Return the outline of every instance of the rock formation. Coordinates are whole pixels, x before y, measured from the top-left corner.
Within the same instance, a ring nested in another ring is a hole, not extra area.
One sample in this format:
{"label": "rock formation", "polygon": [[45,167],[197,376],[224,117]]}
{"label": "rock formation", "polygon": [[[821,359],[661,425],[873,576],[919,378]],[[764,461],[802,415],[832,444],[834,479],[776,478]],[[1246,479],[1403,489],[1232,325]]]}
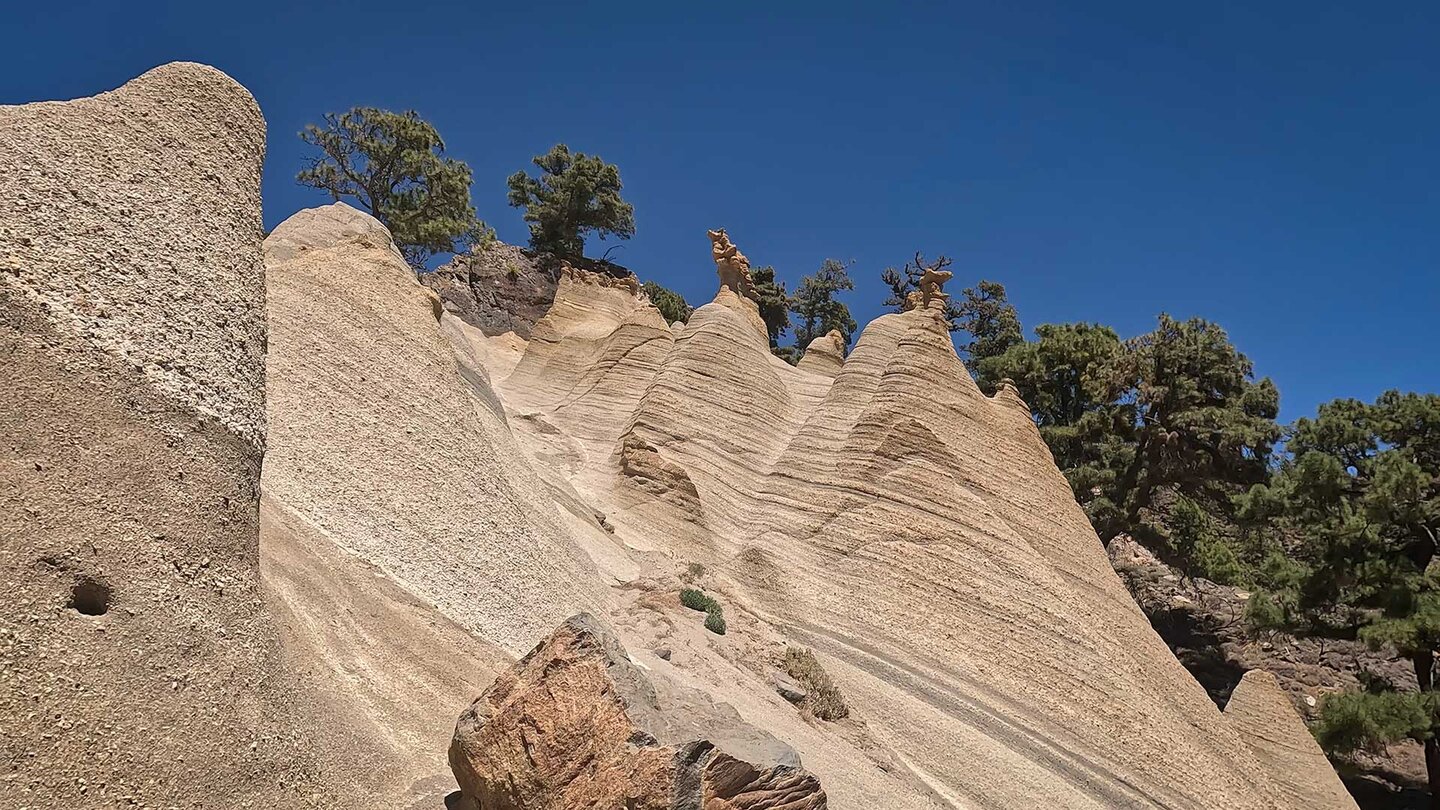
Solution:
{"label": "rock formation", "polygon": [[616,638],[593,617],[583,614],[570,619],[495,682],[459,717],[448,756],[465,800],[484,810],[564,810],[568,808],[619,807],[730,810],[745,808],[822,809],[827,798],[819,782],[802,768],[794,750],[762,731],[746,725],[729,705],[716,704],[702,693],[649,677],[631,662]]}
{"label": "rock formation", "polygon": [[843,367],[845,344],[845,337],[837,330],[830,330],[827,334],[812,340],[796,366],[801,369],[832,378],[836,376]]}
{"label": "rock formation", "polygon": [[[1274,786],[1229,724],[1159,640],[1120,583],[1014,392],[983,396],[956,356],[944,323],[928,309],[884,316],[868,326],[840,367],[820,352],[809,369],[776,362],[737,297],[724,289],[674,335],[643,308],[591,286],[562,284],[553,307],[498,390],[522,441],[541,458],[566,460],[551,472],[566,479],[613,525],[616,538],[637,548],[659,545],[674,559],[699,561],[753,615],[787,639],[815,649],[869,730],[919,795],[937,796],[960,806],[1275,808]],[[858,806],[875,799],[844,778],[821,750],[809,763],[837,805]],[[634,450],[642,446],[649,466],[695,489],[684,501],[631,484]],[[706,689],[728,697],[732,686],[706,679]],[[943,278],[926,282],[934,301]],[[784,739],[792,727],[769,727]]]}
{"label": "rock formation", "polygon": [[949,296],[943,292],[943,285],[953,277],[953,272],[945,269],[949,261],[943,257],[937,262],[931,265],[925,265],[917,253],[915,265],[923,268],[920,279],[915,290],[907,294],[903,307],[906,311],[919,308],[928,309],[932,301],[944,302]]}
{"label": "rock formation", "polygon": [[264,305],[259,188],[265,125],[250,93],[214,68],[179,63],[157,68],[113,91],[81,100],[0,107],[0,341],[6,400],[0,418],[0,713],[4,718],[0,807],[325,805],[318,775],[326,728],[292,690],[281,668],[276,634],[261,602],[257,568],[257,512],[264,429]]}
{"label": "rock formation", "polygon": [[1264,769],[1268,772],[1282,797],[1282,806],[1318,810],[1357,810],[1356,804],[1273,676],[1262,670],[1251,670],[1244,675],[1224,709],[1224,716],[1231,722]]}
{"label": "rock formation", "polygon": [[706,231],[712,243],[712,257],[715,262],[720,284],[743,298],[758,299],[758,294],[755,288],[749,260],[731,241],[725,228]]}
{"label": "rock formation", "polygon": [[267,238],[269,447],[263,481],[267,498],[284,505],[341,547],[359,554],[459,623],[518,655],[565,616],[596,604],[596,580],[591,564],[562,528],[548,490],[521,459],[484,376],[463,370],[433,308],[433,295],[416,281],[379,221],[342,203],[293,215]]}
{"label": "rock formation", "polygon": [[[958,359],[936,306],[943,278],[922,279],[921,307],[871,322],[847,358],[839,334],[816,339],[798,368],[771,355],[747,279],[748,263],[721,230],[711,233],[723,288],[677,330],[633,286],[580,270],[557,273],[554,303],[525,338],[489,334],[416,280],[379,222],[342,204],[298,213],[272,232],[260,254],[259,179],[263,123],[250,95],[219,72],[193,65],[169,65],[95,99],[1,109],[0,234],[0,338],[10,399],[1,413],[0,708],[7,720],[0,806],[436,806],[451,784],[442,770],[446,725],[512,657],[534,649],[461,717],[449,758],[466,794],[486,806],[604,806],[813,807],[1139,808],[1293,810],[1332,800],[1302,783],[1324,767],[1293,736],[1269,738],[1246,718],[1273,716],[1263,692],[1220,713],[1155,635],[1118,580],[1013,388],[985,398]],[[808,647],[845,697],[850,716],[832,722],[808,717],[776,691],[772,673],[789,647]],[[723,605],[728,631],[717,636],[677,600],[682,574]]]}
{"label": "rock formation", "polygon": [[[528,338],[534,325],[549,309],[553,301],[561,273],[560,261],[552,256],[497,242],[493,242],[468,254],[458,256],[435,270],[421,275],[421,282],[441,296],[447,311],[489,337],[512,332],[524,339]],[[635,279],[626,268],[608,261],[576,258],[570,261],[580,269],[613,279]]]}

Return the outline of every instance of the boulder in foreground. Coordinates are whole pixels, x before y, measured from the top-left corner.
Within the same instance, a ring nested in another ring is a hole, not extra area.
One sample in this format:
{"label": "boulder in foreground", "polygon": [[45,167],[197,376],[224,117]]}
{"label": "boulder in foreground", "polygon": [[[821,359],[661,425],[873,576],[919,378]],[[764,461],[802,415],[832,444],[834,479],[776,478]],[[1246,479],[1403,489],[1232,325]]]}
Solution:
{"label": "boulder in foreground", "polygon": [[819,810],[826,807],[826,796],[817,779],[802,768],[794,751],[768,734],[745,724],[730,705],[713,703],[702,693],[650,679],[631,661],[612,634],[587,613],[571,618],[498,680],[460,716],[449,751],[450,762],[465,799],[461,806],[498,810],[528,810],[603,807],[703,810]]}

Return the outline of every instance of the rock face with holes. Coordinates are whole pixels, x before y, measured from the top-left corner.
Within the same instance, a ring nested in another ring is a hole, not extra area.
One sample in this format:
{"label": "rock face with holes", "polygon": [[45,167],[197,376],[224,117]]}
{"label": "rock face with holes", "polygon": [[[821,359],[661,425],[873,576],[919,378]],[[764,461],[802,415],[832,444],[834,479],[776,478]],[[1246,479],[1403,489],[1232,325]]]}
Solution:
{"label": "rock face with holes", "polygon": [[213,68],[171,63],[93,99],[0,108],[0,310],[0,342],[6,402],[0,417],[0,711],[2,717],[0,807],[191,806],[195,803],[292,806],[315,792],[317,767],[293,694],[279,682],[278,646],[257,585],[257,513],[264,428],[264,307],[259,186],[265,127],[256,103],[242,87]]}
{"label": "rock face with holes", "polygon": [[596,807],[731,810],[750,808],[817,810],[826,807],[826,795],[817,779],[804,770],[794,751],[768,734],[743,723],[731,707],[715,703],[701,693],[646,676],[629,658],[613,635],[596,619],[583,613],[568,620],[510,670],[502,674],[460,717],[450,748],[450,761],[465,800],[484,810],[565,810]]}

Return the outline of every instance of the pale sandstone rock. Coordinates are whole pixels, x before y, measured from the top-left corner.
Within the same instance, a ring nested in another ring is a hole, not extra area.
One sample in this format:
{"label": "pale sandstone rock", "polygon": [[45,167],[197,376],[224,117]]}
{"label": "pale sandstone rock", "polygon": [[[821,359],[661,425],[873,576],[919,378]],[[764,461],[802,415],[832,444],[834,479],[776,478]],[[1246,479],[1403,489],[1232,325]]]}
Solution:
{"label": "pale sandstone rock", "polygon": [[[3,807],[328,806],[349,801],[326,787],[324,755],[335,741],[280,667],[276,633],[261,603],[257,571],[257,513],[264,424],[264,340],[259,191],[265,124],[249,92],[209,66],[177,63],[154,69],[117,90],[82,100],[0,107],[0,333],[5,402],[0,411],[0,700]],[[337,780],[364,791],[367,745],[355,744]]]}
{"label": "pale sandstone rock", "polygon": [[652,446],[637,436],[628,436],[623,440],[620,452],[621,471],[636,487],[652,495],[668,500],[688,514],[698,516],[700,505],[697,491],[682,467],[667,460]]}
{"label": "pale sandstone rock", "polygon": [[[1123,588],[1013,388],[985,398],[958,360],[937,302],[870,323],[834,377],[775,361],[740,297],[724,289],[675,333],[600,287],[562,284],[551,312],[498,390],[507,407],[531,414],[574,445],[562,474],[615,525],[617,538],[658,543],[672,559],[701,561],[728,588],[727,615],[735,603],[821,655],[877,747],[906,774],[912,796],[934,796],[953,805],[989,808],[1066,807],[1285,808],[1251,752],[1160,640]],[[868,780],[827,743],[806,756],[838,807],[905,801],[893,784]],[[617,458],[638,441],[686,475],[702,505],[699,514],[629,483]],[[529,447],[555,446],[557,435],[521,431]],[[734,696],[734,685],[712,678],[704,688]],[[736,700],[756,716],[776,717],[760,705]],[[804,733],[782,722],[770,726],[783,736]]]}
{"label": "pale sandstone rock", "polygon": [[731,810],[769,808],[780,810],[819,810],[827,806],[825,793],[817,780],[803,769],[795,752],[766,733],[745,725],[731,707],[711,702],[706,695],[649,678],[631,662],[614,636],[592,617],[583,614],[571,618],[486,690],[459,718],[450,749],[450,762],[465,799],[486,810],[564,810],[568,808],[613,807]]}
{"label": "pale sandstone rock", "polygon": [[837,330],[831,330],[827,334],[817,338],[809,344],[797,365],[800,369],[832,378],[838,375],[843,365],[845,344],[844,336]]}
{"label": "pale sandstone rock", "polygon": [[534,475],[516,447],[484,375],[467,372],[435,318],[435,296],[418,283],[379,222],[341,202],[289,218],[266,239],[270,363],[267,381],[270,434],[263,482],[267,499],[274,498],[339,546],[359,555],[464,627],[517,654],[564,617],[600,604],[599,579],[591,562],[561,522],[547,486]]}
{"label": "pale sandstone rock", "polygon": [[1357,806],[1273,675],[1263,670],[1251,670],[1244,675],[1225,706],[1224,714],[1268,773],[1286,802],[1283,806],[1319,810],[1357,810]]}
{"label": "pale sandstone rock", "polygon": [[712,243],[712,257],[716,265],[720,285],[745,298],[756,299],[758,295],[754,283],[749,260],[730,239],[724,228],[706,231]]}

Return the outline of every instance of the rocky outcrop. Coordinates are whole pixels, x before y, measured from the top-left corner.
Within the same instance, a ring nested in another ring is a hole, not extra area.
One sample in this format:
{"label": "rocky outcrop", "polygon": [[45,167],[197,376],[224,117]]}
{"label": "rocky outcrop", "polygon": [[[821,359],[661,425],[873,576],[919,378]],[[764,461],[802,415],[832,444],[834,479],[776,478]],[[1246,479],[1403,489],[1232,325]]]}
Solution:
{"label": "rocky outcrop", "polygon": [[1262,670],[1252,670],[1245,674],[1224,709],[1224,715],[1235,727],[1243,740],[1270,775],[1282,796],[1283,806],[1316,810],[1357,810],[1356,804],[1273,676]]}
{"label": "rocky outcrop", "polygon": [[0,699],[0,758],[6,762],[0,807],[329,805],[316,756],[327,738],[313,712],[288,686],[273,627],[262,605],[257,572],[257,515],[264,428],[264,294],[260,247],[260,176],[266,126],[251,95],[224,74],[206,66],[176,63],[158,68],[113,91],[82,100],[0,107],[0,349],[5,405],[0,410]]}
{"label": "rocky outcrop", "polygon": [[649,677],[632,663],[614,636],[592,617],[583,614],[569,619],[496,682],[459,717],[448,757],[465,799],[483,810],[565,810],[569,808],[614,807],[728,810],[756,809],[815,810],[826,807],[826,796],[818,780],[803,769],[795,751],[767,734],[744,724],[730,706],[715,704],[702,694]]}
{"label": "rocky outcrop", "polygon": [[[1378,677],[1406,688],[1415,689],[1414,666],[1356,640],[1298,638],[1282,632],[1255,632],[1243,620],[1251,593],[1241,588],[1219,584],[1200,578],[1184,577],[1130,537],[1122,535],[1112,540],[1107,549],[1111,563],[1162,639],[1218,705],[1225,706],[1246,672],[1261,669],[1273,676],[1293,708],[1307,723],[1316,721],[1325,696],[1344,690],[1362,690],[1367,678]],[[1373,794],[1379,796],[1405,789],[1424,789],[1427,779],[1422,745],[1408,740],[1388,745],[1382,753],[1358,753],[1344,777],[1356,796]],[[1367,807],[1393,806],[1383,802],[1363,804]]]}
{"label": "rocky outcrop", "polygon": [[558,518],[546,484],[534,474],[513,441],[484,374],[463,369],[439,322],[452,316],[435,308],[434,294],[418,283],[379,221],[342,203],[294,215],[266,239],[269,345],[267,385],[270,434],[263,481],[266,499],[275,499],[338,546],[361,556],[462,626],[517,654],[565,617],[600,600],[595,569]]}
{"label": "rocky outcrop", "polygon": [[758,292],[755,287],[749,260],[730,239],[725,228],[706,231],[712,245],[712,257],[716,265],[720,286],[728,289],[743,298],[758,300]]}
{"label": "rocky outcrop", "polygon": [[[771,623],[785,642],[813,649],[887,759],[888,772],[905,774],[913,796],[940,796],[955,805],[981,807],[1152,807],[1275,810],[1275,788],[1239,736],[1157,636],[1121,584],[1018,397],[1008,389],[986,398],[957,357],[938,301],[941,278],[934,278],[931,305],[881,317],[867,327],[844,360],[820,346],[808,368],[775,361],[745,299],[724,288],[678,332],[662,332],[642,308],[594,285],[562,285],[553,308],[498,391],[507,406],[575,442],[561,475],[603,512],[623,542],[658,547],[671,559],[697,561],[726,592],[727,617],[739,606]],[[657,448],[675,481],[682,470],[704,508],[697,518],[663,493],[637,488],[623,460],[641,447]],[[862,807],[877,791],[823,745],[809,761],[835,803]],[[521,439],[534,448],[555,446],[556,436],[522,430]]]}
{"label": "rocky outcrop", "polygon": [[827,334],[812,340],[796,366],[800,369],[832,378],[838,375],[843,366],[845,345],[844,336],[837,330],[831,330]]}
{"label": "rocky outcrop", "polygon": [[622,442],[620,453],[621,471],[634,486],[652,495],[664,498],[691,515],[698,515],[700,508],[699,495],[683,467],[668,461],[652,446],[639,437],[627,436]]}
{"label": "rocky outcrop", "polygon": [[[545,315],[553,302],[563,270],[562,262],[554,257],[498,242],[493,242],[466,255],[460,255],[433,271],[420,275],[421,282],[439,295],[448,311],[468,324],[491,336],[512,332],[523,339],[528,339],[535,323]],[[606,261],[575,259],[571,263],[581,269],[616,279],[634,279],[633,275],[625,268]]]}

